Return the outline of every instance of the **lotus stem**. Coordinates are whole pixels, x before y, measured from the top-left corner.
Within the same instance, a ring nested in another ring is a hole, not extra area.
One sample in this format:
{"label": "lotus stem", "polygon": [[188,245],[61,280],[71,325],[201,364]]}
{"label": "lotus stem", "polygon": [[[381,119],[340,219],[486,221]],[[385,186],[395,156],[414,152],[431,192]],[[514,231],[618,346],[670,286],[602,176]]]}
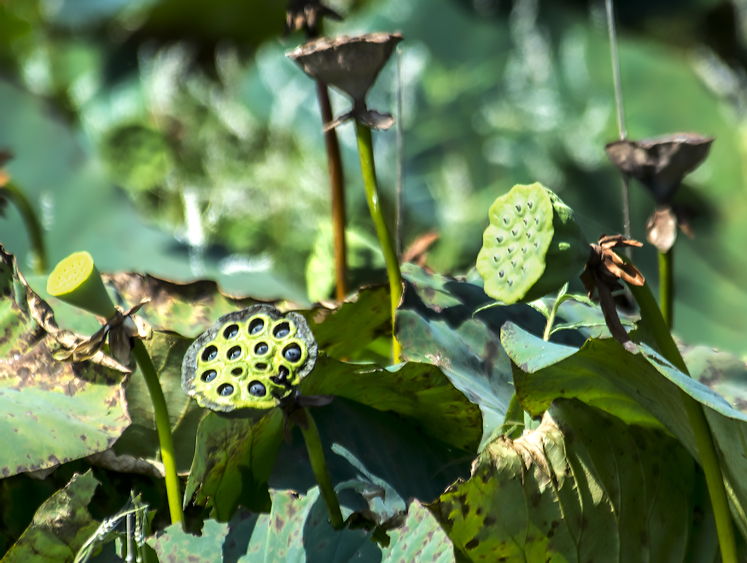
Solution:
{"label": "lotus stem", "polygon": [[342,529],[344,525],[342,515],[339,504],[328,470],[324,456],[321,440],[318,431],[317,427],[308,409],[304,409],[307,422],[307,428],[300,426],[306,445],[313,471],[320,488],[320,492],[327,508],[332,527],[336,530]]}
{"label": "lotus stem", "polygon": [[182,500],[176,467],[173,442],[167,406],[156,370],[142,340],[134,339],[133,351],[137,362],[144,377],[149,391],[154,409],[156,424],[160,447],[161,457],[164,469],[168,504],[172,523],[178,523],[183,524]]}
{"label": "lotus stem", "polygon": [[356,134],[362,175],[369,208],[374,223],[381,248],[384,256],[389,278],[391,302],[393,341],[393,359],[395,363],[399,361],[400,347],[396,337],[395,328],[395,313],[402,295],[402,279],[397,254],[384,218],[379,202],[379,197],[375,167],[372,137],[370,128],[356,121]]}
{"label": "lotus stem", "polygon": [[[116,315],[117,311],[103,284],[100,274],[94,265],[92,257],[86,252],[78,252],[67,257],[58,264],[50,275],[47,282],[47,290],[49,294],[67,303],[102,317],[109,319]],[[183,517],[180,488],[175,463],[173,442],[167,407],[166,403],[156,370],[142,340],[135,338],[133,346],[134,355],[146,382],[154,409],[162,459],[164,467],[167,495],[172,523],[183,523]]]}
{"label": "lotus stem", "polygon": [[[333,230],[333,241],[335,262],[336,298],[339,303],[343,302],[347,294],[347,261],[345,231],[346,225],[345,193],[344,188],[344,176],[338,139],[335,128],[324,132],[330,180]],[[327,124],[333,120],[333,115],[327,85],[321,81],[317,81],[317,91],[323,123]]]}
{"label": "lotus stem", "polygon": [[674,294],[674,261],[673,259],[674,245],[666,253],[659,253],[660,294],[660,303],[662,315],[669,330],[671,331],[673,324]]}
{"label": "lotus stem", "polygon": [[8,200],[12,202],[20,214],[25,226],[29,237],[32,256],[32,261],[34,273],[38,275],[44,275],[47,271],[47,266],[46,251],[43,238],[43,232],[35,211],[23,191],[12,182],[7,182],[0,190],[0,196],[5,196]]}
{"label": "lotus stem", "polygon": [[516,392],[514,391],[509,403],[502,428],[502,433],[503,433],[513,440],[518,438],[523,434],[524,418],[524,411],[518,399]]}
{"label": "lotus stem", "polygon": [[[694,434],[714,513],[722,560],[723,563],[737,563],[737,552],[732,520],[726,492],[713,438],[702,405],[680,388],[680,395],[686,410],[690,424]],[[646,323],[662,355],[686,375],[690,375],[686,365],[672,337],[662,314],[647,283],[642,286],[627,285],[639,306],[642,320]]]}

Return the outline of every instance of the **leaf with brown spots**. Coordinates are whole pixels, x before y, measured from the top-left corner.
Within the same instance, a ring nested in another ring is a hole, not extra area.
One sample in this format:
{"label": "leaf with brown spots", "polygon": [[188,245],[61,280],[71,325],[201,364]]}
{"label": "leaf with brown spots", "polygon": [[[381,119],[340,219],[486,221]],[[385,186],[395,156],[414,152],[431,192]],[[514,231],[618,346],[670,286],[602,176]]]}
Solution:
{"label": "leaf with brown spots", "polygon": [[88,506],[99,483],[90,471],[82,475],[75,475],[65,488],[57,492],[38,509],[31,524],[16,543],[3,558],[3,563],[27,563],[41,561],[45,563],[69,563],[74,559],[78,551],[90,536],[95,533],[99,525],[92,517],[88,510]]}
{"label": "leaf with brown spots", "polygon": [[[734,396],[745,386],[741,382],[747,373],[744,363],[727,355],[708,352],[703,348],[687,350],[685,361],[692,365],[692,378],[677,369],[646,344],[636,344],[634,353],[629,352],[613,339],[590,339],[580,350],[543,341],[514,325],[507,324],[502,331],[502,342],[515,366],[514,378],[518,395],[523,407],[531,414],[536,415],[560,397],[575,398],[603,409],[627,421],[665,428],[698,460],[698,451],[690,423],[681,398],[681,391],[702,404],[720,459],[722,475],[730,492],[733,521],[747,538],[747,520],[744,509],[747,505],[747,483],[743,477],[747,472],[747,413]],[[728,390],[731,403],[712,389]]]}
{"label": "leaf with brown spots", "polygon": [[74,335],[59,332],[51,319],[51,312],[46,304],[27,287],[22,276],[18,273],[14,257],[4,252],[0,246],[0,290],[3,294],[0,304],[0,326],[5,331],[0,340],[0,432],[4,437],[0,457],[0,478],[22,472],[39,470],[104,451],[112,445],[128,425],[130,421],[123,407],[122,373],[93,362],[73,364],[57,362],[52,353],[62,342],[76,342]]}
{"label": "leaf with brown spots", "polygon": [[693,460],[682,446],[662,431],[627,425],[618,419],[577,401],[557,400],[545,415],[541,425],[514,441],[502,436],[488,445],[474,464],[471,480],[456,483],[431,507],[459,551],[470,561],[616,562],[623,561],[681,562],[692,538],[700,530],[693,523],[698,475]]}

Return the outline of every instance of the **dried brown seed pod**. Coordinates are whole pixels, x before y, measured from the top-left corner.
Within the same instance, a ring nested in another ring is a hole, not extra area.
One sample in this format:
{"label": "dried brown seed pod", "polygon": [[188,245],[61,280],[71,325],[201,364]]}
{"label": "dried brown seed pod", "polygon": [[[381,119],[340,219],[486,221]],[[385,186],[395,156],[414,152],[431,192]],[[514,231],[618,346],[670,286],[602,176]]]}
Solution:
{"label": "dried brown seed pod", "polygon": [[658,205],[670,202],[685,175],[696,169],[707,156],[714,138],[692,133],[676,133],[670,135],[636,141],[622,140],[607,144],[605,149],[610,160],[621,172],[637,179],[651,192]]}
{"label": "dried brown seed pod", "polygon": [[326,126],[327,129],[334,127],[348,119],[353,118],[374,129],[388,129],[394,122],[392,116],[367,109],[365,97],[396,46],[403,38],[401,34],[375,33],[355,37],[321,38],[307,43],[286,54],[293,60],[311,77],[341,90],[353,100],[353,110],[340,116]]}

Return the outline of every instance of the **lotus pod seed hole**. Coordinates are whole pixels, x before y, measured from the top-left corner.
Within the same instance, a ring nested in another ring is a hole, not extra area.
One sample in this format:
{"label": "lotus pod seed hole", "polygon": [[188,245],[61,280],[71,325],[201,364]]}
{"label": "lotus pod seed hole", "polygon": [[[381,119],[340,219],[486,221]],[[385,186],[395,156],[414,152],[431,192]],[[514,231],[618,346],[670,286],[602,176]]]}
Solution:
{"label": "lotus pod seed hole", "polygon": [[523,221],[524,225],[527,226],[528,224],[528,222],[526,218]]}
{"label": "lotus pod seed hole", "polygon": [[239,367],[232,369],[231,374],[237,377],[239,376],[243,373],[243,369]]}
{"label": "lotus pod seed hole", "polygon": [[262,397],[266,395],[267,391],[265,387],[260,381],[254,381],[249,384],[248,389],[249,394],[253,396]]}
{"label": "lotus pod seed hole", "polygon": [[249,323],[248,330],[249,334],[254,335],[261,333],[264,329],[264,321],[260,318],[255,318]]}
{"label": "lotus pod seed hole", "polygon": [[509,254],[510,254],[514,251],[514,247],[513,246],[509,246],[508,249],[507,248]]}
{"label": "lotus pod seed hole", "polygon": [[205,349],[202,354],[201,357],[204,362],[208,362],[213,360],[217,357],[218,351],[216,347],[211,345],[206,348]]}
{"label": "lotus pod seed hole", "polygon": [[264,371],[268,368],[268,364],[264,363],[257,363],[254,365],[254,369],[258,371]]}
{"label": "lotus pod seed hole", "polygon": [[535,217],[534,221],[536,225],[539,225],[539,217]]}
{"label": "lotus pod seed hole", "polygon": [[525,253],[527,252],[527,248],[525,245],[522,249],[522,252]]}
{"label": "lotus pod seed hole", "polygon": [[513,282],[510,278],[507,282],[509,286],[512,286]]}
{"label": "lotus pod seed hole", "polygon": [[497,254],[493,256],[494,261],[497,263],[499,259],[498,255]]}
{"label": "lotus pod seed hole", "polygon": [[502,219],[504,224],[507,225],[510,223],[510,217],[506,215]]}
{"label": "lotus pod seed hole", "polygon": [[521,204],[517,204],[515,205],[517,212],[521,212],[522,208]]}
{"label": "lotus pod seed hole", "polygon": [[234,360],[238,359],[241,355],[242,351],[241,347],[237,346],[234,346],[229,350],[227,354],[227,358],[230,360]]}
{"label": "lotus pod seed hole", "polygon": [[274,337],[280,339],[286,337],[290,332],[290,328],[289,323],[285,322],[276,326],[273,332]]}
{"label": "lotus pod seed hole", "polygon": [[259,356],[265,355],[269,351],[269,347],[267,343],[263,342],[259,342],[255,347],[254,350],[256,355],[261,355]]}
{"label": "lotus pod seed hole", "polygon": [[496,238],[496,239],[498,243],[502,243],[504,239],[505,238],[501,235],[498,235]]}
{"label": "lotus pod seed hole", "polygon": [[289,369],[286,367],[281,365],[278,369],[278,378],[282,380],[286,380],[290,373]]}
{"label": "lotus pod seed hole", "polygon": [[239,332],[239,328],[237,324],[234,324],[230,325],[224,330],[223,335],[225,339],[231,339],[237,336]]}
{"label": "lotus pod seed hole", "polygon": [[531,209],[532,209],[533,205],[533,203],[530,199],[527,203],[528,208]]}
{"label": "lotus pod seed hole", "polygon": [[283,352],[283,356],[289,361],[293,363],[297,363],[301,359],[302,353],[301,349],[297,344],[293,343],[286,347]]}
{"label": "lotus pod seed hole", "polygon": [[216,370],[209,370],[202,373],[201,378],[203,382],[209,383],[215,379],[217,375],[217,374]]}
{"label": "lotus pod seed hole", "polygon": [[219,395],[225,397],[229,396],[234,393],[234,389],[233,385],[227,384],[223,384],[217,390]]}
{"label": "lotus pod seed hole", "polygon": [[502,278],[503,278],[505,274],[504,270],[500,270],[499,272],[499,276]]}

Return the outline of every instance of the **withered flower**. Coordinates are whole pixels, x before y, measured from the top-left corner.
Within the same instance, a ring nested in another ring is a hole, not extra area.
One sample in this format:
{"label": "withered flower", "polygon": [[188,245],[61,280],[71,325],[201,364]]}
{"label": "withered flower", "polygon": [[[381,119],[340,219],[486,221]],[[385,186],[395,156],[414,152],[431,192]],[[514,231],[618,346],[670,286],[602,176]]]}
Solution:
{"label": "withered flower", "polygon": [[634,177],[650,191],[657,205],[656,211],[648,221],[647,238],[662,253],[666,253],[672,246],[676,238],[676,226],[679,225],[688,236],[693,236],[687,215],[680,207],[672,206],[671,202],[685,175],[696,169],[706,158],[714,139],[693,133],[676,133],[671,135],[637,141],[623,140],[610,143],[605,147],[609,159],[623,174]]}
{"label": "withered flower", "polygon": [[286,12],[286,18],[284,36],[300,30],[305,30],[314,37],[317,33],[317,27],[322,17],[328,17],[335,20],[342,21],[343,17],[330,8],[322,4],[320,0],[289,0]]}
{"label": "withered flower", "polygon": [[89,338],[77,344],[69,350],[61,350],[53,354],[56,360],[61,361],[82,362],[90,359],[101,350],[108,336],[110,351],[115,360],[124,367],[129,368],[130,364],[130,353],[132,349],[131,338],[149,339],[152,330],[144,321],[135,315],[143,305],[150,301],[146,298],[125,312],[121,307],[116,307],[116,314],[106,321],[102,327]]}
{"label": "withered flower", "polygon": [[595,289],[599,295],[601,308],[608,327],[613,337],[632,352],[631,340],[620,321],[611,292],[622,288],[618,280],[622,279],[631,285],[642,286],[646,280],[636,267],[629,263],[625,263],[612,249],[623,247],[641,247],[643,243],[618,235],[609,236],[602,235],[597,244],[592,244],[590,257],[581,278],[589,298],[593,296]]}
{"label": "withered flower", "polygon": [[375,33],[355,37],[323,38],[312,41],[300,46],[286,55],[296,62],[310,76],[340,90],[352,98],[354,108],[325,125],[326,131],[352,118],[373,129],[388,129],[395,122],[391,114],[382,114],[367,107],[365,97],[396,46],[403,38],[401,34]]}

